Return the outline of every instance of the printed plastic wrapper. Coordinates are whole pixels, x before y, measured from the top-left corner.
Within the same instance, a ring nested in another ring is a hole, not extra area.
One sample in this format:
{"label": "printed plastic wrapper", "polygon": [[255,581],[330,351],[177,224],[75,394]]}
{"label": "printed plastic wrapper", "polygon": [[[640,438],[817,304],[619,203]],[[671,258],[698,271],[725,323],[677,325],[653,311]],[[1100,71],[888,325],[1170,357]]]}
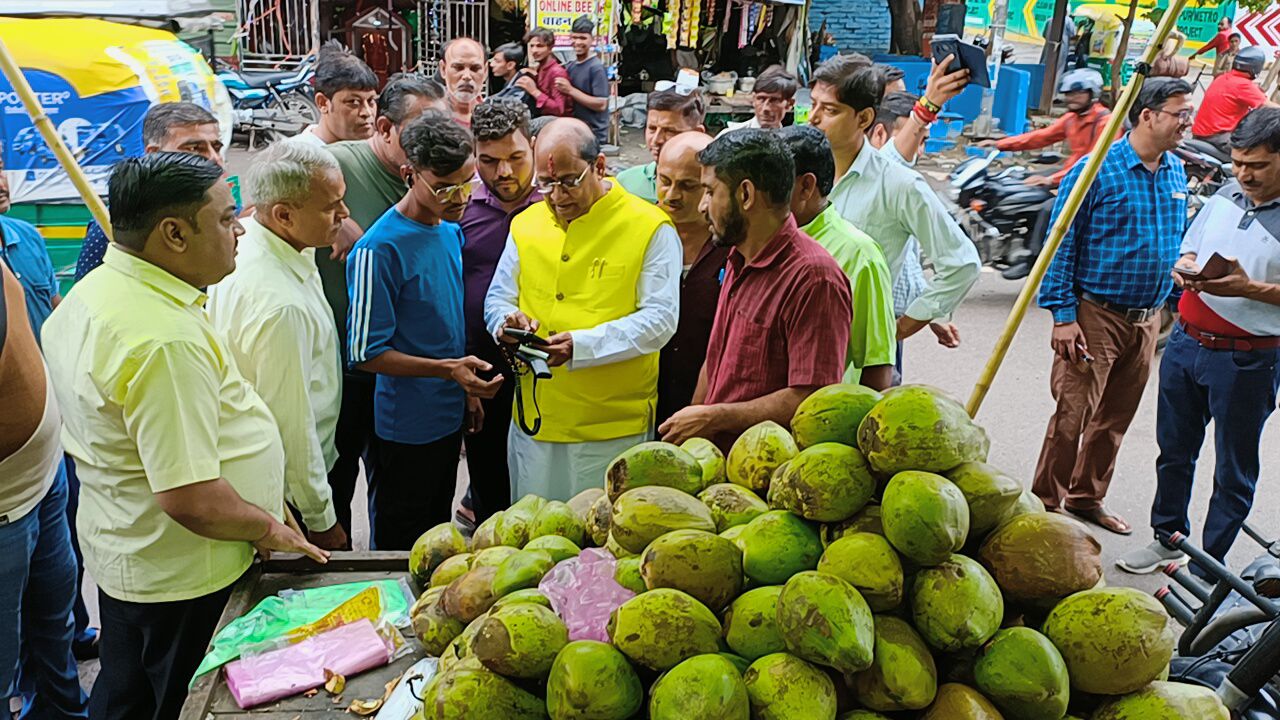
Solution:
{"label": "printed plastic wrapper", "polygon": [[319,623],[371,586],[378,589],[383,618],[397,627],[408,627],[410,623],[409,608],[415,598],[403,578],[339,584],[298,590],[289,589],[261,600],[251,611],[229,623],[215,634],[210,650],[195,673],[192,682],[197,678],[240,656],[243,649],[260,645],[285,636],[304,626]]}
{"label": "printed plastic wrapper", "polygon": [[421,710],[423,703],[420,699],[426,687],[437,673],[439,659],[432,657],[427,657],[415,662],[401,677],[399,682],[377,714],[378,720],[411,720]]}
{"label": "printed plastic wrapper", "polygon": [[[238,706],[244,709],[301,693],[325,684],[326,672],[348,676],[391,663],[396,650],[370,621],[363,619],[353,623],[337,627],[301,641],[256,654],[244,653],[241,659],[228,663],[225,669],[226,682]],[[399,634],[393,627],[385,626],[392,632]]]}
{"label": "printed plastic wrapper", "polygon": [[567,559],[556,565],[541,581],[538,588],[550,601],[552,608],[567,626],[570,640],[592,640],[608,642],[607,625],[612,611],[634,596],[633,592],[615,581],[616,561],[612,554],[602,549],[593,548],[584,550],[576,557]]}

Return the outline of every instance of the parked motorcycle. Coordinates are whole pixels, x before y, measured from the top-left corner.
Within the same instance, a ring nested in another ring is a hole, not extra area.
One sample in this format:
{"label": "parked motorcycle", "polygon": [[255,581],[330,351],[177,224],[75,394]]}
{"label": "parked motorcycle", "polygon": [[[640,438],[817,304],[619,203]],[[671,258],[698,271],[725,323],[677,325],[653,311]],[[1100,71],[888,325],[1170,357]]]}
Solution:
{"label": "parked motorcycle", "polygon": [[1214,145],[1190,137],[1172,152],[1183,161],[1188,180],[1188,215],[1189,219],[1195,215],[1207,200],[1234,177],[1230,156],[1223,153]]}
{"label": "parked motorcycle", "polygon": [[297,134],[306,127],[319,121],[319,112],[314,100],[314,92],[311,84],[315,74],[316,56],[307,56],[295,70],[279,72],[245,72],[219,62],[217,77],[227,89],[232,99],[235,130],[247,134],[250,148],[254,145],[255,136],[260,133],[270,142]]}
{"label": "parked motorcycle", "polygon": [[[1024,184],[1031,171],[1023,167],[1014,166],[1001,170],[993,165],[1000,152],[993,150],[988,155],[970,158],[958,165],[950,174],[951,198],[958,207],[958,220],[976,246],[983,263],[1000,268],[1007,267],[1029,252],[1031,235],[1036,229],[1036,220],[1043,205],[1054,200],[1050,189]],[[1046,154],[1037,158],[1037,163],[1052,163],[1061,160],[1056,154]]]}

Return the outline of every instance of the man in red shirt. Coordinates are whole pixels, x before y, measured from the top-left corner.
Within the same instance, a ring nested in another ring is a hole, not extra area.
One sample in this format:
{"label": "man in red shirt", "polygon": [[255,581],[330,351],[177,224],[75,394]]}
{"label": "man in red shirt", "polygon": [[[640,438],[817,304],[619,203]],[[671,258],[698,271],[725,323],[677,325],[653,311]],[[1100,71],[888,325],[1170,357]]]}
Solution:
{"label": "man in red shirt", "polygon": [[1228,16],[1224,16],[1219,20],[1218,27],[1219,32],[1209,41],[1204,44],[1189,56],[1193,59],[1211,50],[1218,54],[1226,52],[1230,46],[1230,36],[1232,33],[1233,22],[1232,18]]}
{"label": "man in red shirt", "polygon": [[528,68],[521,70],[515,82],[516,86],[525,91],[534,100],[536,116],[551,116],[566,117],[572,114],[573,105],[570,97],[556,87],[556,80],[562,78],[568,81],[569,76],[567,71],[554,55],[555,36],[550,29],[539,27],[528,32],[524,38],[527,45],[529,58],[536,71]]}
{"label": "man in red shirt", "polygon": [[1216,146],[1226,155],[1230,154],[1229,136],[1231,132],[1249,111],[1268,103],[1267,97],[1254,81],[1265,65],[1265,53],[1258,47],[1249,47],[1241,50],[1234,61],[1232,70],[1215,78],[1207,89],[1192,127],[1192,137]]}
{"label": "man in red shirt", "polygon": [[795,165],[786,145],[771,130],[741,129],[718,138],[698,154],[705,193],[701,202],[716,245],[731,246],[705,361],[691,405],[678,411],[658,428],[664,441],[679,443],[690,437],[706,437],[725,449],[740,432],[766,419],[788,426],[798,404],[819,387],[840,382],[843,375],[852,314],[849,282],[828,251],[799,230],[789,208]]}

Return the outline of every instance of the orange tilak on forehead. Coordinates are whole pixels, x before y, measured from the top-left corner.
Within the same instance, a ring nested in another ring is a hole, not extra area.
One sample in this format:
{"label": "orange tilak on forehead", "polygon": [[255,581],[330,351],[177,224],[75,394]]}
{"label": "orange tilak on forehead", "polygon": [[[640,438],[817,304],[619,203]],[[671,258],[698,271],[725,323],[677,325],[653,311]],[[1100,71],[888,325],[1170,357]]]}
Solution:
{"label": "orange tilak on forehead", "polygon": [[553,176],[555,175],[554,160],[553,155],[549,154],[548,157],[548,161],[547,165],[548,169],[548,173]]}

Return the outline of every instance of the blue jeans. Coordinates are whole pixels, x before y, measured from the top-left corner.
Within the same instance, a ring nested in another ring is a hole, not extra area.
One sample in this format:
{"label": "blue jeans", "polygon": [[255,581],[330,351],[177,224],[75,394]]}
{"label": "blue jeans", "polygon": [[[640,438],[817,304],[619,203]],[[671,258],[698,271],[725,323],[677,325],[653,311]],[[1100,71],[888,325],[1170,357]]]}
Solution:
{"label": "blue jeans", "polygon": [[77,594],[75,558],[66,517],[67,479],[63,465],[49,492],[33,510],[14,522],[0,526],[0,625],[0,703],[0,710],[7,711],[7,699],[16,694],[20,669],[25,684],[34,689],[34,696],[24,706],[21,718],[87,718],[86,697],[80,687],[71,647],[73,635],[72,605]]}
{"label": "blue jeans", "polygon": [[1250,510],[1259,473],[1259,445],[1263,426],[1275,408],[1280,377],[1280,349],[1239,352],[1205,349],[1179,326],[1173,330],[1160,365],[1157,417],[1157,489],[1150,521],[1158,539],[1176,532],[1190,534],[1188,511],[1196,462],[1211,418],[1214,424],[1216,460],[1213,492],[1203,530],[1203,550],[1220,561],[1225,558]]}

